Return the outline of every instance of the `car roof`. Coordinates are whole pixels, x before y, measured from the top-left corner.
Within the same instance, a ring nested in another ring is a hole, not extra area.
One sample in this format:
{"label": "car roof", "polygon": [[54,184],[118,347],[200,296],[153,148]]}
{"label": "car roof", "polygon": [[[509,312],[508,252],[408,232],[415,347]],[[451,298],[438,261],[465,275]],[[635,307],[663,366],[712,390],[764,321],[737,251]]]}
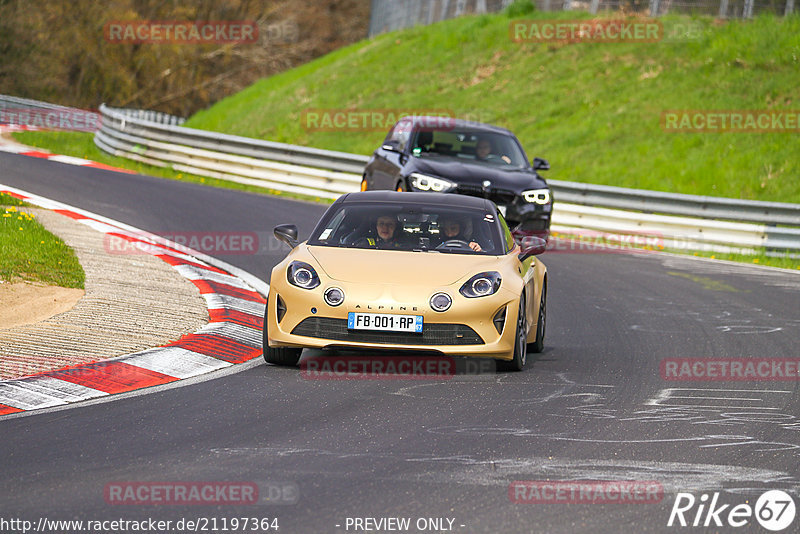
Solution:
{"label": "car roof", "polygon": [[487,199],[463,195],[444,193],[416,192],[399,192],[387,190],[370,191],[350,193],[341,196],[335,203],[372,203],[377,202],[411,204],[479,209],[492,211],[492,203]]}
{"label": "car roof", "polygon": [[432,130],[437,130],[436,125],[444,121],[442,130],[454,129],[456,128],[508,135],[514,135],[511,131],[501,127],[469,120],[438,116],[415,116],[403,116],[398,122],[405,120],[410,121],[416,126],[421,125]]}

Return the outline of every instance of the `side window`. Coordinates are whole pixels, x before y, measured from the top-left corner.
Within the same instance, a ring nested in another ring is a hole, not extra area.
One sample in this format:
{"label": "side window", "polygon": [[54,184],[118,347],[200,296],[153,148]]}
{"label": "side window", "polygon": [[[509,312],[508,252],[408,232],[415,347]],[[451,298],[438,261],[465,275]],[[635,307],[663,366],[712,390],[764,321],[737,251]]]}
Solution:
{"label": "side window", "polygon": [[505,252],[508,253],[513,249],[515,245],[515,241],[511,232],[507,224],[501,214],[498,211],[498,219],[502,229],[503,234],[505,241]]}
{"label": "side window", "polygon": [[406,120],[402,120],[397,123],[386,137],[385,141],[393,141],[397,142],[399,152],[400,151],[405,151],[406,146],[410,138],[413,125],[411,121]]}

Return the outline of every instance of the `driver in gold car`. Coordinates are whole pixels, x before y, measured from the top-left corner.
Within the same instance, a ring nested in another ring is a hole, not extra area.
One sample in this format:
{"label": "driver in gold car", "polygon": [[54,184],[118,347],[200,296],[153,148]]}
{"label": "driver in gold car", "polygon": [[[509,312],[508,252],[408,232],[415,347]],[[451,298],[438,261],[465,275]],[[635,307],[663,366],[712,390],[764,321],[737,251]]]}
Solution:
{"label": "driver in gold car", "polygon": [[470,240],[468,236],[462,234],[463,227],[466,226],[457,218],[451,218],[453,217],[443,219],[441,224],[442,238],[442,242],[450,240],[460,240],[468,243],[470,248],[477,252],[483,251],[481,247],[477,242]]}

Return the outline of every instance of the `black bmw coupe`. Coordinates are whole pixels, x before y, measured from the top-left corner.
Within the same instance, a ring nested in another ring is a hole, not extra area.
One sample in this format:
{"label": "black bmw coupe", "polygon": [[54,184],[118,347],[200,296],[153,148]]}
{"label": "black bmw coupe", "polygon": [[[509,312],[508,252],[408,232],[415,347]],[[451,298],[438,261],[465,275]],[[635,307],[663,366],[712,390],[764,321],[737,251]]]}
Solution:
{"label": "black bmw coupe", "polygon": [[453,193],[488,198],[494,202],[518,238],[530,235],[548,239],[553,199],[547,183],[537,172],[549,169],[548,161],[538,158],[529,161],[518,139],[508,130],[487,124],[435,116],[402,117],[389,132],[381,146],[375,151],[365,167],[361,190],[391,189],[399,191],[423,191]]}

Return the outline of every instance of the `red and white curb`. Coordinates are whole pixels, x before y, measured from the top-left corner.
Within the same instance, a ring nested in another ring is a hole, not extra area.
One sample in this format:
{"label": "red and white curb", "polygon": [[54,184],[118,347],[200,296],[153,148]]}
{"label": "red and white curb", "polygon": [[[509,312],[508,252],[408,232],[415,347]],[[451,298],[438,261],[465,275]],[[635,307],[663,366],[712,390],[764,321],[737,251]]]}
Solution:
{"label": "red and white curb", "polygon": [[58,212],[107,235],[123,239],[145,252],[164,260],[198,287],[208,306],[210,322],[199,330],[167,345],[135,353],[0,382],[0,416],[32,410],[62,406],[73,403],[164,384],[233,366],[261,356],[263,314],[268,285],[252,275],[224,262],[125,224],[73,207],[0,184],[0,191],[35,205]]}
{"label": "red and white curb", "polygon": [[[136,172],[131,170],[114,167],[82,158],[55,154],[42,150],[33,150],[29,147],[15,142],[5,142],[0,144],[0,152],[12,153],[67,164],[101,169],[130,174],[136,174]],[[0,125],[0,134],[21,131],[39,131],[39,128],[22,125]]]}

